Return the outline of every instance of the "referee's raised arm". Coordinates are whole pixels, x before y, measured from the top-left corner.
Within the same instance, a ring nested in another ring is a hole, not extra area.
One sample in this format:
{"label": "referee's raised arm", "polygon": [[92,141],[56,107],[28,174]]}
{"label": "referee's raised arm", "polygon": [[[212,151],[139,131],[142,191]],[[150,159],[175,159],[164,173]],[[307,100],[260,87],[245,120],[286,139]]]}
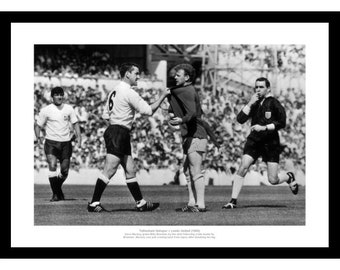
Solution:
{"label": "referee's raised arm", "polygon": [[241,124],[245,123],[251,116],[251,111],[252,107],[259,99],[258,94],[256,93],[254,93],[249,101],[242,109],[238,114],[237,117],[237,121]]}

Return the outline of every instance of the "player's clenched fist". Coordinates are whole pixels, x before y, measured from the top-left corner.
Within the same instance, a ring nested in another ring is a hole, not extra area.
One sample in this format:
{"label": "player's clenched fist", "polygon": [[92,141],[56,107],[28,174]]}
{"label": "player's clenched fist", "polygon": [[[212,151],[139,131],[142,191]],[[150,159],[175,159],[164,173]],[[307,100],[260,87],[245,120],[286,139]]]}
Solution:
{"label": "player's clenched fist", "polygon": [[165,89],[161,89],[160,92],[160,96],[166,96],[170,94],[170,89],[168,88],[163,88]]}

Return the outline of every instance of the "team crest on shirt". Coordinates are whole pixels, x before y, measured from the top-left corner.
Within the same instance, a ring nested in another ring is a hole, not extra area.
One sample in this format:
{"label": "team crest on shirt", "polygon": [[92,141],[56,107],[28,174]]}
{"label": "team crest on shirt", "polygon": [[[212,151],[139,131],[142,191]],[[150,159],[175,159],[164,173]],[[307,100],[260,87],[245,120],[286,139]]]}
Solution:
{"label": "team crest on shirt", "polygon": [[265,112],[265,117],[266,119],[270,119],[271,117],[271,112],[269,111],[270,112]]}
{"label": "team crest on shirt", "polygon": [[64,115],[64,121],[69,121],[70,120],[70,116],[66,115]]}

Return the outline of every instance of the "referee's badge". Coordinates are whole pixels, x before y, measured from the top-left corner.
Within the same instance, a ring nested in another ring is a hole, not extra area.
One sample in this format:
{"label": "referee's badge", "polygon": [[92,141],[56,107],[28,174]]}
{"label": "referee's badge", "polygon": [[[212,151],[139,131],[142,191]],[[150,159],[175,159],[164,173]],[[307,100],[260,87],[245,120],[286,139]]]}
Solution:
{"label": "referee's badge", "polygon": [[266,119],[270,119],[271,117],[271,112],[269,111],[270,112],[265,112],[265,117]]}

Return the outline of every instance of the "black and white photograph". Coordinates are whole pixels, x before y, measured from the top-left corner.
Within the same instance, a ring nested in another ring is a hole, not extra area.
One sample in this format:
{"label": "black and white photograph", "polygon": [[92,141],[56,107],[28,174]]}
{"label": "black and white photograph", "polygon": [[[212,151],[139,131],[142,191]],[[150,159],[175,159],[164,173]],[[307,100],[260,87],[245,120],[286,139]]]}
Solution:
{"label": "black and white photograph", "polygon": [[[98,23],[79,19],[72,22],[70,13],[61,24],[52,13],[52,22],[20,20],[11,23],[11,118],[10,247],[19,251],[30,250],[28,257],[81,258],[295,258],[306,255],[292,250],[315,248],[322,250],[320,256],[325,257],[330,244],[328,127],[329,91],[329,24],[323,20],[312,23],[299,22],[243,22],[239,19],[230,22],[226,19],[203,20],[200,14],[181,14],[174,22],[169,21],[170,14],[165,12],[163,20],[147,19],[148,13],[139,13],[144,19],[134,19],[119,13],[110,21],[105,13]],[[34,249],[40,250],[41,254],[31,254]],[[75,255],[72,250],[84,251]],[[198,253],[189,256],[189,250]]]}
{"label": "black and white photograph", "polygon": [[[34,195],[34,225],[288,225],[305,225],[305,88],[306,50],[303,44],[274,45],[266,44],[154,44],[150,45],[34,45],[34,75],[35,144],[34,157],[35,180]],[[199,237],[210,239],[210,235],[190,233],[181,235],[175,232],[155,233],[151,232],[124,236],[133,238],[158,237]]]}

